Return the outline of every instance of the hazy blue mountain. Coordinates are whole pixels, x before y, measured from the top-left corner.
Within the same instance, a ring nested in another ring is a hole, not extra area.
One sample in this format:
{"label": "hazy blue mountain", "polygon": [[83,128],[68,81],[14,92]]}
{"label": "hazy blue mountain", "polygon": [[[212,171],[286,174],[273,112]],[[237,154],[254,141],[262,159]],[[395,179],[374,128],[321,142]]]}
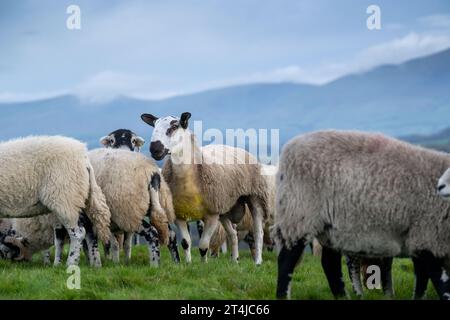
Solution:
{"label": "hazy blue mountain", "polygon": [[1,115],[0,124],[3,139],[32,134],[62,134],[72,136],[88,142],[91,148],[97,146],[99,137],[119,128],[130,128],[148,139],[152,130],[140,120],[140,114],[146,112],[158,115],[176,115],[189,110],[193,115],[193,120],[203,120],[203,128],[278,128],[283,142],[299,133],[326,128],[355,129],[379,131],[396,136],[402,136],[414,134],[430,134],[450,126],[450,49],[436,54],[410,61],[400,65],[388,65],[379,67],[365,73],[349,75],[322,86],[317,86],[287,83],[273,84],[255,84],[230,87],[171,98],[159,101],[147,101],[121,97],[104,104],[83,103],[76,96],[62,96],[51,99],[22,103],[0,104]]}

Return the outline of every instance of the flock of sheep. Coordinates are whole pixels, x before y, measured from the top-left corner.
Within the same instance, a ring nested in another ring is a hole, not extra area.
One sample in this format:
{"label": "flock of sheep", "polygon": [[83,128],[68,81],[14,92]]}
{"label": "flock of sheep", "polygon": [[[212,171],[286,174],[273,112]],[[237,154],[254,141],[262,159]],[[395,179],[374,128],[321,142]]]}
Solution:
{"label": "flock of sheep", "polygon": [[[199,146],[194,135],[188,128],[190,113],[183,113],[180,118],[170,116],[161,118],[145,113],[140,118],[154,128],[149,147],[152,159],[138,152],[145,142],[130,130],[120,129],[100,139],[103,148],[88,151],[84,144],[74,139],[58,136],[40,136],[23,138],[0,143],[0,247],[0,258],[29,261],[35,252],[43,252],[44,262],[50,263],[49,247],[55,246],[54,265],[61,264],[64,242],[69,241],[68,265],[78,264],[83,249],[92,266],[101,267],[101,259],[98,241],[102,241],[106,256],[118,264],[120,248],[124,250],[126,263],[130,261],[133,235],[143,236],[148,246],[150,264],[159,265],[161,244],[166,245],[175,263],[180,261],[174,224],[178,227],[186,262],[191,262],[191,240],[188,222],[196,219],[200,237],[199,246],[202,261],[230,249],[232,261],[239,261],[238,241],[243,239],[249,244],[255,263],[261,265],[263,246],[271,250],[275,243],[278,253],[278,277],[276,294],[279,299],[289,297],[291,278],[306,246],[313,243],[315,249],[321,248],[322,266],[333,294],[337,297],[346,296],[340,261],[345,254],[354,292],[362,296],[361,275],[369,264],[380,266],[383,289],[386,295],[394,296],[391,273],[393,257],[411,257],[414,265],[415,279],[414,298],[419,299],[425,295],[428,279],[432,282],[441,299],[450,299],[450,281],[447,275],[450,267],[450,202],[442,200],[450,196],[450,155],[415,146],[377,134],[343,131],[323,131],[298,136],[283,147],[277,175],[265,174],[267,167],[243,149],[220,145]],[[161,171],[155,162],[165,158],[164,166]]]}

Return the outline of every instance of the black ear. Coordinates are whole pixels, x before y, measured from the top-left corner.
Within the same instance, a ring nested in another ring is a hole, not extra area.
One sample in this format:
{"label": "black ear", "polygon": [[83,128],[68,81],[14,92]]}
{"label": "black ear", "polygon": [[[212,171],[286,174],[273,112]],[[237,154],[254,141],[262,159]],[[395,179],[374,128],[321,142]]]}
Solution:
{"label": "black ear", "polygon": [[150,114],[142,114],[141,117],[141,119],[149,125],[153,127],[154,127],[156,120],[158,120],[158,118]]}
{"label": "black ear", "polygon": [[186,129],[188,126],[188,120],[190,119],[191,115],[191,113],[187,112],[183,112],[185,113],[182,113],[180,120],[180,124],[183,129]]}

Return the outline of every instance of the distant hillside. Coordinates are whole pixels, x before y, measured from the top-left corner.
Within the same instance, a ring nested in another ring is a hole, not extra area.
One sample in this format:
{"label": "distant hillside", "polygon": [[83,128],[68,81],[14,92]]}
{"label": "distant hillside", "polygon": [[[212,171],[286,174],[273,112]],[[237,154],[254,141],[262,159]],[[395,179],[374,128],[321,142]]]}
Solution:
{"label": "distant hillside", "polygon": [[450,49],[436,54],[410,61],[400,65],[381,66],[365,73],[349,75],[322,86],[316,86],[288,83],[243,85],[180,96],[159,101],[148,101],[122,97],[104,104],[83,103],[74,96],[63,96],[47,100],[19,103],[0,104],[1,115],[0,124],[3,139],[30,134],[62,134],[72,136],[88,142],[91,147],[98,146],[98,137],[118,128],[130,128],[148,139],[152,130],[140,120],[140,114],[146,112],[162,115],[178,115],[182,112],[189,111],[193,114],[193,120],[203,120],[203,128],[217,128],[223,130],[227,128],[279,128],[282,144],[299,133],[328,128],[380,131],[393,136],[404,136],[414,134],[427,135],[450,126]]}
{"label": "distant hillside", "polygon": [[450,127],[443,130],[433,134],[429,135],[413,135],[402,137],[403,140],[416,144],[442,151],[450,153]]}

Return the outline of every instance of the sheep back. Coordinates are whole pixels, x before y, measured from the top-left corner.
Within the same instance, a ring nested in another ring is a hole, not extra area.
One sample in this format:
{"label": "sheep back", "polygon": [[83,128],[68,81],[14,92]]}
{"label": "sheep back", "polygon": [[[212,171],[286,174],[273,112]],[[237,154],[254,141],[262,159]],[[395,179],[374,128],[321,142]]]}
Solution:
{"label": "sheep back", "polygon": [[350,253],[361,253],[366,255],[382,256],[412,255],[417,250],[429,250],[437,256],[446,256],[450,251],[449,204],[438,198],[435,189],[438,177],[450,166],[450,157],[446,154],[429,150],[378,134],[343,131],[321,131],[300,136],[287,143],[282,152],[277,180],[275,236],[278,240],[289,246],[300,239],[316,236],[322,244]]}

